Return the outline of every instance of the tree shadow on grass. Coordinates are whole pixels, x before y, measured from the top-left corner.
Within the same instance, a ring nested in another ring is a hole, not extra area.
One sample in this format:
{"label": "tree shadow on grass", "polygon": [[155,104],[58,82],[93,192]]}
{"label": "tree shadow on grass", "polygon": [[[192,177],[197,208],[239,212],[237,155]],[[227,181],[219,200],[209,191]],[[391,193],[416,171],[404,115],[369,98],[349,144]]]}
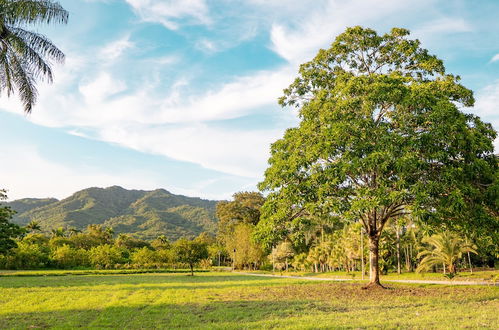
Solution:
{"label": "tree shadow on grass", "polygon": [[[181,275],[177,276],[157,275],[97,275],[83,276],[79,276],[50,277],[52,276],[29,277],[0,278],[0,288],[46,288],[69,287],[96,286],[103,286],[110,285],[115,286],[124,285],[126,286],[143,285],[146,290],[148,286],[152,287],[157,284],[156,288],[196,289],[197,288],[218,288],[234,286],[258,286],[262,283],[266,284],[273,282],[278,283],[283,281],[283,279],[277,278],[268,278],[234,275],[208,276],[193,276]],[[179,284],[177,285],[167,285],[169,284]]]}
{"label": "tree shadow on grass", "polygon": [[236,301],[178,304],[154,304],[130,306],[115,306],[91,309],[71,310],[62,310],[26,313],[11,312],[0,316],[0,328],[47,328],[54,327],[71,328],[80,327],[89,328],[188,328],[241,328],[255,326],[263,321],[276,321],[303,314],[320,313],[346,312],[347,310],[325,304],[318,304],[308,300],[294,301],[250,301],[236,300]]}

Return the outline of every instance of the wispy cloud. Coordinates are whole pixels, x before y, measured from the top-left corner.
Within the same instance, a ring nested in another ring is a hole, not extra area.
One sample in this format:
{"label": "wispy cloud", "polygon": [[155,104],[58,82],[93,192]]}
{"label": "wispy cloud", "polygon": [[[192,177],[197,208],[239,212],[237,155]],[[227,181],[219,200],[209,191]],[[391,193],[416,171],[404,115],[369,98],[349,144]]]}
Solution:
{"label": "wispy cloud", "polygon": [[490,62],[494,62],[499,61],[499,53],[495,55],[491,58]]}
{"label": "wispy cloud", "polygon": [[420,26],[413,31],[415,35],[428,37],[436,34],[441,35],[470,32],[473,31],[473,26],[468,21],[463,18],[457,17],[445,17],[429,21]]}
{"label": "wispy cloud", "polygon": [[7,189],[9,198],[12,200],[29,196],[41,198],[49,197],[64,198],[78,190],[94,186],[103,186],[120,185],[130,188],[154,189],[158,186],[155,180],[139,170],[131,171],[125,171],[121,173],[107,173],[101,168],[93,168],[86,166],[69,166],[46,159],[33,145],[24,145],[10,146],[3,144],[0,148],[0,153],[11,155],[10,162],[0,162],[0,173],[8,173],[8,175],[2,175],[2,188]]}
{"label": "wispy cloud", "polygon": [[126,1],[140,17],[144,21],[158,23],[164,25],[167,29],[176,30],[181,25],[180,20],[186,20],[188,24],[196,24],[209,25],[211,21],[207,4],[204,0],[183,0],[179,1],[175,0],[126,0]]}
{"label": "wispy cloud", "polygon": [[126,36],[118,40],[112,42],[105,46],[100,52],[100,57],[105,60],[109,61],[113,61],[120,57],[125,51],[134,48],[134,43],[130,41],[130,36],[126,34]]}

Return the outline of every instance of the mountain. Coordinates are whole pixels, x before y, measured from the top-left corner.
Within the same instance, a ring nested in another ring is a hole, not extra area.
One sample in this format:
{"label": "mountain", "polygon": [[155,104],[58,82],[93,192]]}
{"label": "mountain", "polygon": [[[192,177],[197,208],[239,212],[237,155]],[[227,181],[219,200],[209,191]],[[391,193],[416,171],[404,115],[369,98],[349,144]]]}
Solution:
{"label": "mountain", "polygon": [[164,189],[159,189],[151,191],[137,190],[128,190],[118,186],[114,186],[106,188],[90,188],[79,191],[69,197],[62,200],[52,199],[39,199],[29,198],[12,201],[5,204],[18,212],[12,221],[23,226],[34,220],[39,222],[43,231],[48,232],[52,229],[59,227],[74,228],[83,230],[90,224],[99,224],[112,227],[116,233],[127,233],[141,239],[153,239],[160,235],[165,235],[172,241],[182,237],[194,237],[205,231],[214,234],[216,233],[217,221],[215,214],[216,201],[212,201],[172,194]]}

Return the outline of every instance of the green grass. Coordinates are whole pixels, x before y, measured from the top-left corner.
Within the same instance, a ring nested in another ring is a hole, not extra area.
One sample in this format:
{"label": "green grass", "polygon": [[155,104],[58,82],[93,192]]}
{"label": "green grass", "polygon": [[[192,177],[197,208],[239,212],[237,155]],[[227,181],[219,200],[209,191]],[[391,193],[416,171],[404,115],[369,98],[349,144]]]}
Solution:
{"label": "green grass", "polygon": [[[8,277],[41,276],[57,276],[80,275],[107,275],[130,274],[160,273],[190,273],[190,270],[186,269],[175,269],[177,270],[169,269],[122,269],[100,270],[96,269],[80,270],[59,270],[55,269],[53,270],[0,270],[0,277]],[[196,273],[203,272],[207,272],[207,270],[195,270]]]}
{"label": "green grass", "polygon": [[390,284],[390,289],[362,290],[360,283],[346,282],[327,282],[237,275],[228,273],[200,273],[193,277],[182,274],[153,274],[111,275],[0,277],[0,328],[17,328],[21,329],[37,327],[72,328],[76,327],[95,328],[205,328],[209,329],[272,328],[356,328],[375,327],[392,328],[406,327],[426,328],[496,328],[499,323],[499,288],[482,286],[466,287],[455,287],[439,285],[412,285]]}

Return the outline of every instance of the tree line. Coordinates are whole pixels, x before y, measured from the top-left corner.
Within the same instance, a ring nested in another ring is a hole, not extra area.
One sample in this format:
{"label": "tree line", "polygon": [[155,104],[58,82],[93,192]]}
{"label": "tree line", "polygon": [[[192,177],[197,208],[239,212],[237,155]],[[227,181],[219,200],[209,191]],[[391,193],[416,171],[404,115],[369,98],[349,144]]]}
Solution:
{"label": "tree line", "polygon": [[[300,219],[285,229],[286,233],[266,248],[259,232],[265,224],[261,219],[261,210],[266,200],[260,193],[250,192],[235,193],[231,202],[220,202],[217,206],[217,215],[220,220],[219,224],[218,241],[222,243],[226,254],[233,261],[233,267],[241,269],[294,270],[307,272],[356,271],[368,271],[370,264],[368,238],[361,223],[357,222],[348,223],[335,217],[309,217]],[[441,272],[449,277],[454,277],[458,270],[472,271],[477,267],[493,268],[499,256],[499,250],[493,233],[482,235],[422,226],[409,216],[405,216],[389,223],[380,238],[379,255],[380,273],[424,271]]]}
{"label": "tree line", "polygon": [[[195,267],[209,268],[213,264],[220,261],[221,255],[215,238],[206,232],[193,239],[182,238],[172,243],[163,234],[151,241],[147,241],[135,238],[127,234],[120,234],[115,237],[113,229],[96,224],[91,224],[83,231],[72,228],[67,229],[62,227],[53,229],[49,235],[41,233],[41,228],[39,223],[35,221],[30,222],[27,226],[21,227],[9,222],[14,212],[8,207],[0,207],[0,269],[84,269],[89,268],[104,269],[145,268],[190,269],[192,275]],[[1,190],[0,197],[5,198],[5,194]]]}

